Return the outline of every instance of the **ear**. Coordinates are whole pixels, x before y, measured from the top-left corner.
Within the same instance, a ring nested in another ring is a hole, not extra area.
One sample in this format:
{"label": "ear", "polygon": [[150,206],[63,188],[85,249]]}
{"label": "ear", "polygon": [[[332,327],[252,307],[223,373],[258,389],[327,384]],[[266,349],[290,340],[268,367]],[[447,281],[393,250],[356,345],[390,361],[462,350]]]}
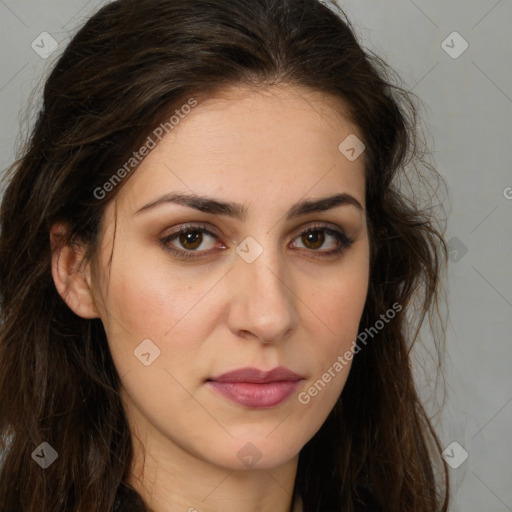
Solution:
{"label": "ear", "polygon": [[50,240],[52,251],[52,275],[57,291],[73,312],[85,319],[99,318],[94,302],[91,285],[91,274],[89,261],[82,263],[82,259],[85,253],[85,247],[78,243],[66,244],[69,228],[65,223],[59,222],[52,226],[50,232]]}

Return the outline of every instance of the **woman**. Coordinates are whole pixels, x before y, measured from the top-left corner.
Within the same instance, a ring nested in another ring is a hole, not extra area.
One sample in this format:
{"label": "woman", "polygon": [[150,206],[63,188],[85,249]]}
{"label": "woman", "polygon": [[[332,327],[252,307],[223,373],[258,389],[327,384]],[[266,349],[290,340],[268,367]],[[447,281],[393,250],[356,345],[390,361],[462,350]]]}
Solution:
{"label": "woman", "polygon": [[2,303],[0,399],[0,427],[6,447],[0,482],[1,511],[104,511],[111,510],[279,512],[447,511],[448,477],[439,442],[415,390],[408,352],[417,335],[411,327],[435,311],[445,248],[441,230],[398,186],[403,177],[411,181],[415,166],[425,169],[415,132],[415,109],[407,93],[390,83],[384,62],[363,52],[343,15],[315,0],[117,0],[102,7],[73,38],[46,82],[43,106],[23,155],[12,167],[1,210],[0,283]]}

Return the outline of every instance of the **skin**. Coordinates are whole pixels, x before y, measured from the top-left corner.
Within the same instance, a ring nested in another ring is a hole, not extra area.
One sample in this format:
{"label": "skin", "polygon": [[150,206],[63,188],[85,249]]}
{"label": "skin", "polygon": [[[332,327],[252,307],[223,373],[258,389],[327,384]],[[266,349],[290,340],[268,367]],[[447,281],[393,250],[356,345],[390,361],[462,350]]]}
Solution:
{"label": "skin", "polygon": [[[111,353],[122,382],[121,394],[133,437],[135,456],[129,481],[155,512],[236,510],[240,512],[290,512],[299,452],[324,423],[344,387],[350,363],[305,405],[298,400],[299,393],[310,388],[354,342],[367,294],[369,271],[369,244],[365,212],[365,186],[363,157],[350,162],[337,148],[347,135],[360,133],[339,112],[340,102],[323,94],[290,86],[275,86],[257,91],[238,87],[199,103],[147,156],[107,207],[102,220],[98,256],[73,273],[83,252],[67,247],[54,249],[52,273],[58,290],[73,311],[85,318],[102,318]],[[206,379],[246,365],[266,370],[282,364],[305,378],[288,400],[272,408],[252,409],[230,401],[207,386]],[[195,210],[183,205],[168,203],[136,213],[142,207],[169,192],[191,193],[243,204],[248,209],[245,220]],[[286,220],[285,214],[298,200],[323,198],[338,193],[349,194],[363,206],[363,211],[348,204]],[[216,236],[199,234],[199,242],[180,244],[179,237],[167,244],[179,251],[202,251],[196,260],[179,260],[158,241],[186,223],[202,224]],[[324,242],[310,241],[302,233],[316,223],[345,232],[354,242],[337,255],[320,256],[339,245],[334,237],[323,230]],[[161,354],[147,367],[133,353],[145,338],[159,348]],[[247,237],[253,237],[264,251],[250,264],[235,251]],[[236,455],[248,442],[258,460],[251,467]],[[66,225],[56,224],[52,229],[52,240],[65,231]]]}

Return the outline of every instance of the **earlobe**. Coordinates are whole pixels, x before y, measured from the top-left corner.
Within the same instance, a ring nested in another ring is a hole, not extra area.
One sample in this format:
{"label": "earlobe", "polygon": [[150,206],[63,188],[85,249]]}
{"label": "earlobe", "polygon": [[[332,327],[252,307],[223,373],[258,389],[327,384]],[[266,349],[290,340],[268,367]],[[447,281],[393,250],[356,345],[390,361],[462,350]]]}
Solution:
{"label": "earlobe", "polygon": [[90,267],[89,262],[82,263],[82,259],[86,248],[79,244],[66,245],[68,230],[67,224],[62,223],[55,223],[50,230],[50,240],[52,251],[52,262],[51,267],[53,279],[57,290],[59,294],[74,313],[83,318],[90,319],[99,317],[98,313],[95,307],[93,296],[89,283],[91,282],[90,275]]}

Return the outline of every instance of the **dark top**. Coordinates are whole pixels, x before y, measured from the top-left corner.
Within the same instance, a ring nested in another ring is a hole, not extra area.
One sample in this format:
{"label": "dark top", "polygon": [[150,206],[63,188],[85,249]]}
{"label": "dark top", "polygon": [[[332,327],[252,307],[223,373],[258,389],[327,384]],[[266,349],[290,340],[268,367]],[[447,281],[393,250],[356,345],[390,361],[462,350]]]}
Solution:
{"label": "dark top", "polygon": [[[113,512],[153,512],[147,508],[139,494],[125,483],[121,483],[118,489],[114,506]],[[356,511],[358,512],[382,512],[380,508],[375,503],[373,496],[373,494],[370,489],[366,489],[367,493],[367,497],[370,504],[366,507],[362,507]],[[331,509],[333,510],[322,510],[319,512],[341,512],[343,511]]]}

